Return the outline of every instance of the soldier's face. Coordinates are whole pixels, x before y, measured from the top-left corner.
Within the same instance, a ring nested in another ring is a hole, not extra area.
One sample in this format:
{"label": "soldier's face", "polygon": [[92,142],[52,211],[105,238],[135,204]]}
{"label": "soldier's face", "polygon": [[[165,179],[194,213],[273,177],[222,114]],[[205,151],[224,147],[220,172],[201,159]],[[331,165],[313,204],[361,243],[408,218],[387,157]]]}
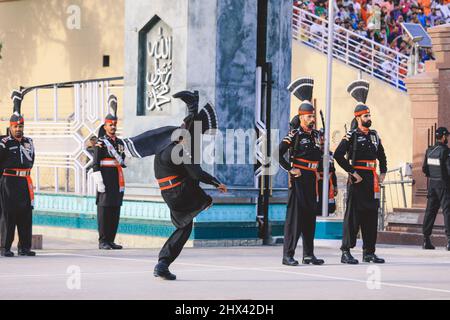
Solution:
{"label": "soldier's face", "polygon": [[367,113],[360,116],[360,123],[363,127],[370,128],[372,124],[371,118],[371,114],[369,113]]}
{"label": "soldier's face", "polygon": [[107,134],[110,135],[115,135],[115,134],[117,130],[117,122],[107,122],[109,123],[105,123],[104,128]]}
{"label": "soldier's face", "polygon": [[309,129],[313,129],[315,125],[316,119],[314,114],[309,114],[305,115],[302,115],[301,118],[302,126],[308,127]]}
{"label": "soldier's face", "polygon": [[22,124],[14,124],[10,126],[10,130],[12,137],[17,138],[15,139],[20,139],[23,137],[24,125]]}

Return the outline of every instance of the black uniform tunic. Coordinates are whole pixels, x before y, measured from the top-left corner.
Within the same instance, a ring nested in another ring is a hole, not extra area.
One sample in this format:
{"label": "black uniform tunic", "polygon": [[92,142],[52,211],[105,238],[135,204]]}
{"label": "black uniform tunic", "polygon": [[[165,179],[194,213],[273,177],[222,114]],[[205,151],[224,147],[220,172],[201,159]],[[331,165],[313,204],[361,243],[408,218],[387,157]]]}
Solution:
{"label": "black uniform tunic", "polygon": [[348,184],[348,196],[343,228],[343,240],[341,250],[348,250],[352,248],[356,245],[356,238],[360,227],[361,227],[363,242],[363,249],[367,255],[375,253],[375,248],[377,236],[379,197],[375,197],[374,182],[375,176],[373,171],[369,170],[354,169],[349,160],[353,158],[353,147],[356,140],[356,148],[355,161],[370,160],[379,162],[379,169],[382,174],[387,172],[387,164],[385,152],[380,138],[375,130],[369,130],[367,134],[358,129],[348,131],[333,155],[338,164],[347,172],[352,173],[357,172],[363,179],[359,184]]}
{"label": "black uniform tunic", "polygon": [[427,196],[428,200],[423,223],[423,234],[427,237],[431,236],[436,217],[440,207],[442,207],[447,238],[450,239],[450,228],[449,224],[450,216],[450,161],[449,154],[450,150],[447,145],[440,142],[438,142],[426,150],[425,156],[422,168],[423,172],[429,179],[429,184]]}
{"label": "black uniform tunic", "polygon": [[[26,177],[11,176],[3,174],[0,180],[0,201],[2,210],[1,221],[1,246],[2,250],[10,250],[14,239],[15,227],[17,226],[19,237],[19,250],[27,250],[31,249],[32,235],[32,213],[33,205],[31,197],[32,185],[30,185]],[[2,171],[10,169],[29,170],[33,167],[35,155],[33,142],[31,138],[24,137],[19,141],[9,136],[0,140],[0,165]]]}
{"label": "black uniform tunic", "polygon": [[[113,147],[120,159],[124,160],[125,156],[124,141],[116,137],[114,138],[107,135],[99,138],[97,145],[94,150],[94,155],[93,172],[101,172],[106,191],[102,193],[97,192],[96,198],[98,227],[99,233],[99,243],[114,243],[120,219],[120,208],[123,202],[124,190],[124,183],[123,172],[116,166],[106,165],[102,165],[102,161],[112,161],[118,163],[113,153],[108,150],[106,140]],[[119,167],[125,168],[124,163]]]}
{"label": "black uniform tunic", "polygon": [[[106,187],[106,193],[97,193],[96,199],[96,203],[98,206],[111,207],[118,207],[122,205],[124,191],[120,191],[119,178],[119,170],[115,167],[107,167],[101,166],[101,161],[107,159],[116,159],[108,150],[104,141],[107,140],[114,148],[123,161],[125,157],[124,141],[116,137],[115,139],[114,139],[106,135],[98,139],[98,144],[95,148],[94,155],[93,172],[101,171],[103,181]],[[124,164],[121,168],[125,168]]]}
{"label": "black uniform tunic", "polygon": [[[314,255],[314,240],[316,221],[316,214],[318,206],[318,194],[316,191],[318,187],[318,173],[300,168],[302,174],[299,178],[290,177],[291,183],[288,195],[288,200],[287,211],[284,230],[284,257],[293,257],[300,236],[302,236],[303,248],[303,257]],[[320,144],[319,131],[313,130],[309,133],[300,129],[290,130],[288,135],[284,138],[279,147],[279,160],[280,164],[285,170],[290,171],[295,166],[295,159],[302,159],[318,163],[321,159],[322,155]],[[283,157],[290,148],[291,152],[290,158],[289,162]]]}
{"label": "black uniform tunic", "polygon": [[194,217],[212,204],[212,199],[199,185],[200,182],[218,187],[220,183],[218,180],[206,172],[197,164],[191,164],[190,161],[181,162],[177,164],[173,162],[172,153],[177,154],[181,160],[185,155],[190,159],[188,154],[180,145],[173,143],[155,156],[154,167],[156,178],[161,181],[171,177],[176,177],[171,180],[174,182],[173,187],[161,191],[162,197],[170,209],[172,222],[177,228],[167,241],[161,250],[159,256],[159,261],[169,265],[177,258],[190,235],[192,230],[193,222]]}

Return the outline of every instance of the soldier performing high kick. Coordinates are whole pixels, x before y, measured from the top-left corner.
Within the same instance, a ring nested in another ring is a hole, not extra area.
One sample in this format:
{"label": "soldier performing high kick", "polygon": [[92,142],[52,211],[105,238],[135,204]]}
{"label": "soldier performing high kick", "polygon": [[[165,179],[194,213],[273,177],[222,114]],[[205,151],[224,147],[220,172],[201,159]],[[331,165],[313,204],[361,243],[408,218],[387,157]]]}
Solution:
{"label": "soldier performing high kick", "polygon": [[[279,145],[279,163],[285,170],[289,172],[290,184],[286,217],[284,231],[284,243],[282,264],[290,266],[295,266],[299,264],[294,258],[296,248],[300,236],[302,236],[303,248],[303,255],[302,264],[322,265],[325,261],[314,256],[314,240],[316,221],[316,214],[318,203],[318,168],[322,155],[319,133],[315,128],[315,119],[314,108],[311,103],[314,81],[310,78],[301,78],[291,83],[288,89],[302,102],[298,110],[298,115],[291,122],[291,130]],[[283,157],[289,150],[289,162]]]}
{"label": "soldier performing high kick", "polygon": [[[366,104],[369,88],[369,83],[360,79],[350,84],[347,90],[357,102],[351,129],[342,140],[334,154],[334,158],[343,169],[349,173],[348,196],[343,228],[342,252],[341,263],[356,264],[360,262],[350,254],[350,249],[356,247],[356,239],[360,226],[362,231],[363,245],[363,262],[385,263],[385,261],[375,255],[375,249],[377,237],[378,213],[380,194],[380,185],[384,180],[387,169],[386,155],[380,138],[376,131],[369,129],[372,123],[370,111]],[[379,163],[381,176],[377,175],[377,159]]]}
{"label": "soldier performing high kick", "polygon": [[14,239],[15,229],[17,225],[19,238],[18,249],[19,256],[35,256],[35,252],[31,251],[32,241],[32,212],[34,199],[33,186],[30,175],[34,162],[35,153],[32,139],[23,135],[24,123],[24,119],[20,112],[22,100],[22,95],[20,91],[14,91],[12,95],[14,107],[14,112],[10,119],[9,136],[0,140],[0,166],[3,171],[3,175],[0,181],[0,199],[2,211],[0,224],[1,230],[1,255],[7,257],[13,257],[14,253],[10,250]]}
{"label": "soldier performing high kick", "polygon": [[429,184],[427,197],[428,199],[423,224],[423,232],[424,238],[423,249],[435,249],[431,241],[431,235],[435,220],[440,207],[442,207],[444,218],[445,229],[448,241],[447,248],[450,252],[450,163],[448,141],[449,131],[444,127],[439,127],[436,131],[436,144],[430,147],[426,150],[425,157],[422,169],[425,174],[429,179]]}
{"label": "soldier performing high kick", "polygon": [[97,187],[96,203],[97,205],[97,215],[99,235],[99,249],[106,250],[119,250],[123,247],[114,243],[116,236],[120,218],[120,211],[122,204],[124,194],[125,184],[123,170],[126,167],[124,162],[125,158],[125,149],[124,142],[116,136],[117,124],[117,98],[112,94],[108,100],[110,112],[106,117],[103,125],[99,131],[99,138],[96,146],[94,150],[93,171],[93,177]]}
{"label": "soldier performing high kick", "polygon": [[[149,131],[139,136],[124,140],[132,156],[142,158],[156,153],[154,165],[155,175],[158,181],[162,197],[170,209],[171,219],[176,229],[164,245],[159,254],[159,260],[154,269],[154,276],[167,280],[176,280],[176,276],[169,271],[169,267],[179,255],[190,236],[193,226],[193,219],[202,211],[209,208],[212,204],[212,198],[199,186],[200,182],[214,186],[222,193],[227,192],[227,187],[214,177],[202,170],[201,166],[191,157],[197,152],[200,145],[200,136],[206,133],[212,134],[211,130],[218,128],[217,117],[214,109],[209,103],[198,113],[198,92],[183,91],[174,95],[175,98],[180,98],[187,104],[189,112],[181,128],[175,127],[165,127]],[[170,141],[169,136],[176,137],[175,141]]]}

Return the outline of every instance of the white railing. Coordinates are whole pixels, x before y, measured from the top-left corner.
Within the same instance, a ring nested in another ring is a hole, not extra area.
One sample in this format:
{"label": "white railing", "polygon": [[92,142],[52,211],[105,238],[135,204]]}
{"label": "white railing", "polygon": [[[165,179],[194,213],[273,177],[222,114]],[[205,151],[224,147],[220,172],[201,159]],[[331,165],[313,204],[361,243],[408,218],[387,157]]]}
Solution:
{"label": "white railing", "polygon": [[90,171],[93,158],[92,153],[88,151],[87,147],[90,137],[96,136],[105,116],[108,112],[107,100],[110,93],[114,93],[121,98],[123,89],[123,77],[43,85],[24,89],[25,95],[22,108],[26,120],[25,135],[32,137],[35,144],[36,154],[35,164],[32,173],[36,192],[66,193],[80,195],[94,195],[94,187]]}
{"label": "white railing", "polygon": [[[333,54],[334,58],[384,81],[402,90],[406,90],[404,79],[408,73],[408,65],[409,57],[367,38],[339,26],[335,25],[333,47]],[[294,7],[293,20],[293,37],[294,39],[323,53],[327,53],[328,43],[328,31],[327,20],[321,18],[304,10]]]}

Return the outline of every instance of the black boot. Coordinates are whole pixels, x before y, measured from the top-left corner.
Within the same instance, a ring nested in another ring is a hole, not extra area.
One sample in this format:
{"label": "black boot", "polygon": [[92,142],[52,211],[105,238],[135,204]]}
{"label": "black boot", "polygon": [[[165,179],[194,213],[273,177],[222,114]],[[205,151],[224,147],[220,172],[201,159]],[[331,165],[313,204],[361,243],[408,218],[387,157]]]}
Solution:
{"label": "black boot", "polygon": [[21,256],[30,256],[28,257],[36,256],[36,253],[35,252],[28,249],[21,249],[18,251],[18,255]]}
{"label": "black boot", "polygon": [[154,271],[154,276],[157,277],[161,278],[165,280],[176,280],[176,275],[171,273],[168,268],[168,266],[164,263],[160,262],[155,266]]}
{"label": "black boot", "polygon": [[318,259],[314,255],[310,256],[307,256],[303,257],[302,263],[305,264],[321,265],[325,263],[326,262],[322,259]]}
{"label": "black boot", "polygon": [[380,258],[374,254],[363,254],[363,261],[366,262],[372,262],[377,264],[381,264],[385,263],[385,260],[381,258]]}
{"label": "black boot", "polygon": [[360,262],[352,256],[349,250],[343,250],[342,253],[341,259],[341,263],[348,264],[357,264]]}
{"label": "black boot", "polygon": [[4,257],[14,257],[14,253],[12,251],[8,250],[1,250],[0,255]]}
{"label": "black boot", "polygon": [[120,245],[118,245],[113,242],[109,243],[110,247],[114,250],[120,250],[124,248]]}
{"label": "black boot", "polygon": [[299,262],[292,257],[285,257],[287,256],[283,257],[282,262],[283,265],[294,266],[300,265],[299,264]]}
{"label": "black boot", "polygon": [[99,249],[102,250],[111,250],[112,248],[110,244],[108,243],[100,243],[99,245]]}
{"label": "black boot", "polygon": [[432,244],[430,236],[424,236],[424,238],[423,249],[428,250],[434,250],[435,248],[436,247]]}
{"label": "black boot", "polygon": [[448,240],[447,249],[447,251],[450,251],[450,240]]}

